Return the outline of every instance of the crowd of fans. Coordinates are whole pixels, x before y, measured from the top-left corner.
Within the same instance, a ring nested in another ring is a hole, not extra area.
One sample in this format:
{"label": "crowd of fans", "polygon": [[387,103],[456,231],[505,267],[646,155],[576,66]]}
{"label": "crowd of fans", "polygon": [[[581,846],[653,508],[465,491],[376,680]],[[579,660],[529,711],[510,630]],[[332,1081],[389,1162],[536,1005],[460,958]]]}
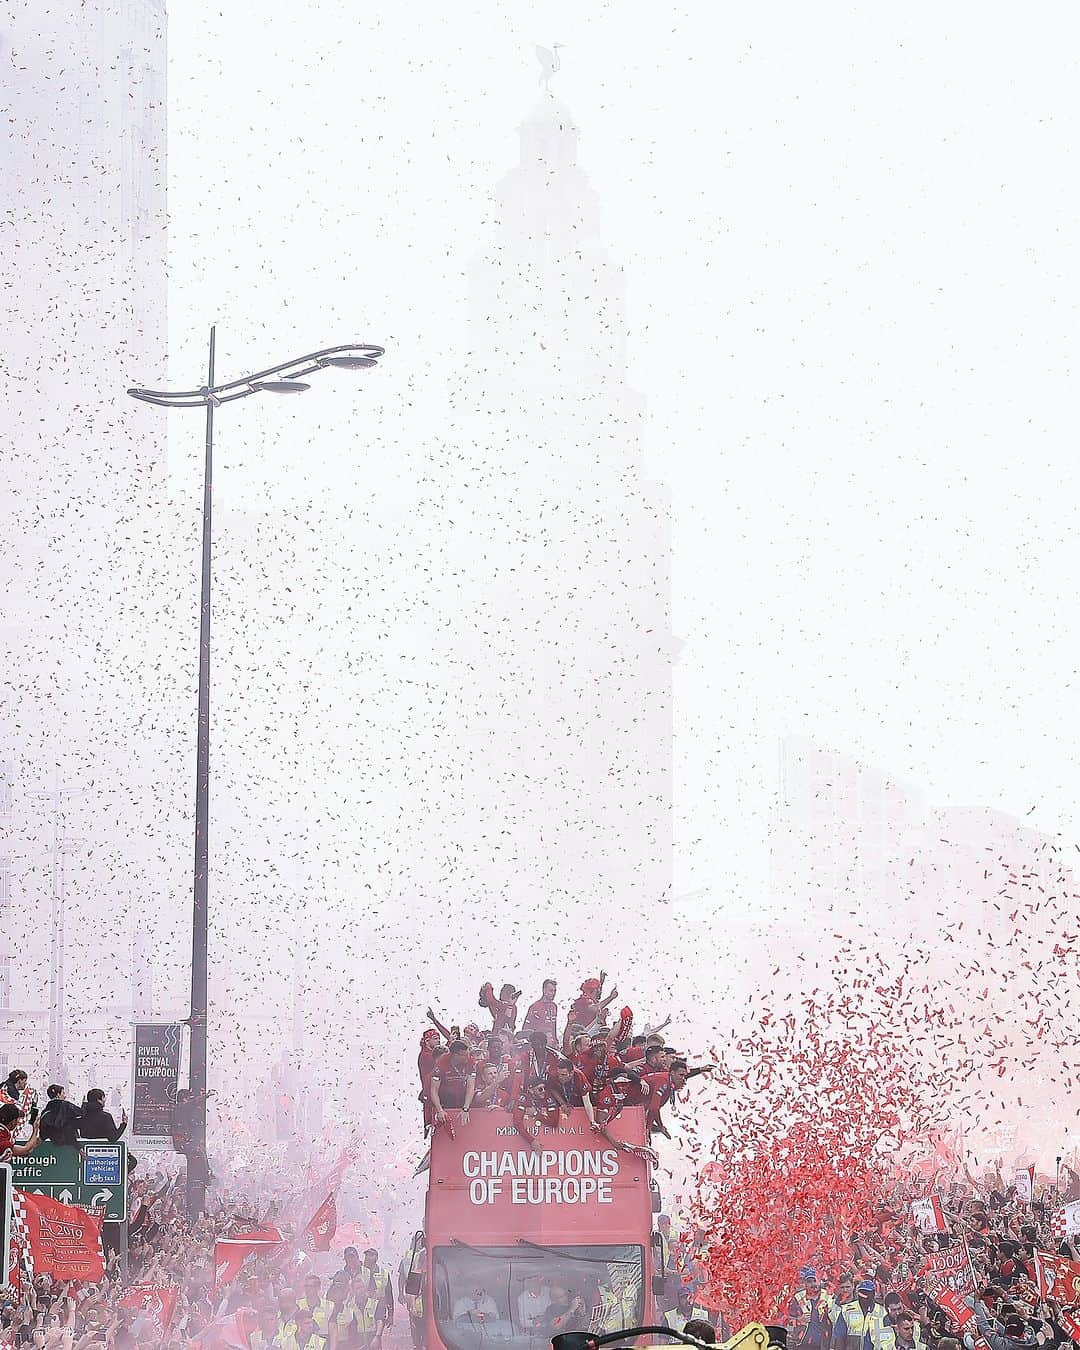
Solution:
{"label": "crowd of fans", "polygon": [[690,1066],[683,1053],[664,1039],[669,1020],[634,1034],[632,1009],[624,1006],[613,1023],[610,1011],[618,996],[617,988],[604,995],[606,972],[585,980],[570,1005],[560,1037],[556,980],[544,980],[540,997],[528,1007],[518,1027],[518,1004],[522,991],[505,982],[496,997],[492,983],[482,985],[478,1003],[491,1017],[490,1029],[475,1022],[446,1026],[429,1007],[427,1017],[432,1026],[421,1035],[418,1066],[425,1135],[441,1125],[453,1130],[451,1112],[460,1112],[460,1122],[467,1124],[473,1111],[497,1110],[509,1113],[518,1132],[532,1144],[537,1121],[554,1126],[563,1112],[583,1107],[593,1129],[615,1144],[606,1128],[626,1106],[644,1106],[650,1133],[670,1137],[660,1111],[694,1076],[712,1071],[713,1065]]}
{"label": "crowd of fans", "polygon": [[[800,1271],[801,1286],[789,1307],[788,1342],[790,1350],[955,1350],[978,1345],[993,1350],[1030,1350],[1042,1346],[1070,1345],[1080,1328],[1071,1304],[1040,1295],[1036,1251],[1080,1261],[1078,1239],[1058,1236],[1055,1220],[1065,1202],[1080,1197],[1080,1179],[1066,1167],[1063,1179],[1028,1204],[997,1172],[978,1181],[965,1171],[963,1179],[938,1188],[942,1231],[927,1232],[913,1221],[912,1201],[926,1194],[925,1187],[897,1183],[882,1206],[875,1229],[852,1237],[850,1264],[825,1272],[809,1266]],[[949,1295],[950,1285],[935,1272],[934,1254],[950,1252],[960,1273],[951,1286],[960,1294],[960,1305]],[[973,1314],[962,1328],[955,1311],[960,1307]]]}
{"label": "crowd of fans", "polygon": [[[66,1284],[42,1275],[18,1291],[8,1289],[0,1303],[0,1329],[7,1342],[53,1350],[81,1350],[103,1346],[110,1350],[222,1350],[233,1346],[265,1350],[381,1350],[396,1315],[393,1281],[374,1250],[361,1254],[351,1246],[338,1256],[339,1269],[323,1279],[305,1253],[291,1246],[285,1259],[261,1261],[230,1284],[215,1286],[214,1243],[263,1221],[236,1196],[223,1196],[208,1215],[194,1222],[186,1218],[182,1180],[161,1173],[132,1184],[128,1253],[110,1252],[104,1278],[96,1284]],[[167,1290],[174,1299],[164,1339],[152,1314],[135,1306],[125,1306],[125,1294],[138,1287]]]}

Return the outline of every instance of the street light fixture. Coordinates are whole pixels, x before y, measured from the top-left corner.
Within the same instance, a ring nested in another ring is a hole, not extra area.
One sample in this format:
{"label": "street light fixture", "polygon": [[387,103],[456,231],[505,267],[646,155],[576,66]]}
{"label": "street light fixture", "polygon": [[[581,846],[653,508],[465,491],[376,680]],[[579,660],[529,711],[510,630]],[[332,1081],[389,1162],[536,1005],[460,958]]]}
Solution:
{"label": "street light fixture", "polygon": [[307,391],[306,376],[326,367],[350,370],[371,368],[385,352],[383,347],[365,343],[344,344],[308,354],[230,382],[215,384],[215,327],[210,330],[207,384],[196,390],[162,391],[133,387],[126,392],[135,399],[163,407],[204,408],[206,413],[205,461],[202,524],[202,561],[199,652],[196,790],[191,982],[189,1083],[193,1109],[191,1148],[187,1160],[187,1204],[189,1216],[196,1217],[204,1212],[208,1169],[206,1159],[208,852],[210,693],[210,653],[213,419],[215,407],[262,392],[289,394]]}

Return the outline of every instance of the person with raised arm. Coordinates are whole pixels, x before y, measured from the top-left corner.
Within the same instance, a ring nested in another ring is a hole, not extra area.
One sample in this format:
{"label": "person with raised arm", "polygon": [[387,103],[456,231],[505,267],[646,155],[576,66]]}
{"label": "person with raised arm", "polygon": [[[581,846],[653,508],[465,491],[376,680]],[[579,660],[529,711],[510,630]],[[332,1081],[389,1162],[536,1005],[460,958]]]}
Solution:
{"label": "person with raised arm", "polygon": [[675,1059],[668,1070],[645,1075],[643,1082],[648,1085],[649,1091],[647,1114],[649,1132],[663,1134],[667,1139],[671,1137],[660,1115],[661,1108],[671,1101],[677,1092],[683,1090],[691,1077],[711,1072],[718,1066],[711,1064],[689,1068],[685,1059]]}
{"label": "person with raised arm", "polygon": [[520,997],[521,991],[517,990],[513,984],[505,983],[501,987],[499,997],[495,998],[493,986],[490,982],[485,982],[481,988],[479,998],[479,1005],[485,1008],[491,1013],[493,1020],[492,1032],[506,1031],[513,1034],[517,1024],[517,1001]]}
{"label": "person with raised arm", "polygon": [[568,1016],[568,1026],[573,1025],[580,1026],[586,1035],[598,1027],[606,1025],[608,1007],[617,998],[618,992],[617,988],[613,988],[610,994],[604,997],[602,993],[606,972],[601,971],[599,979],[589,978],[582,983],[580,996],[571,1004]]}

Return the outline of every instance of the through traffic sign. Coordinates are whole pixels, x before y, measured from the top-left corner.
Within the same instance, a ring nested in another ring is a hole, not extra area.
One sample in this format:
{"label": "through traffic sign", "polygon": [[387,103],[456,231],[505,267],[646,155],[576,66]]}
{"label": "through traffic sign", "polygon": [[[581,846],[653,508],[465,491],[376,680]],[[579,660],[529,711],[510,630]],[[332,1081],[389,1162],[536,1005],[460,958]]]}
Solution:
{"label": "through traffic sign", "polygon": [[107,1222],[127,1220],[127,1150],[124,1141],[113,1143],[88,1141],[78,1147],[41,1144],[32,1154],[12,1159],[12,1183],[17,1189],[50,1196],[65,1204],[70,1204],[102,1217]]}

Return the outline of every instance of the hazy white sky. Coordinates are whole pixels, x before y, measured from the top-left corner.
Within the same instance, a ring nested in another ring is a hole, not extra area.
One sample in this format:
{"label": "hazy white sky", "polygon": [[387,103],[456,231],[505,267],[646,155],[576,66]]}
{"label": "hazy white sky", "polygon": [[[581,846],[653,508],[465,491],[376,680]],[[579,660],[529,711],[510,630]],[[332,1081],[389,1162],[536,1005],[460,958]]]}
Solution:
{"label": "hazy white sky", "polygon": [[[393,487],[395,411],[410,405],[409,429],[437,429],[443,389],[464,378],[466,271],[495,181],[517,160],[515,128],[538,97],[534,44],[565,43],[556,87],[582,129],[581,158],[605,207],[608,241],[628,274],[630,380],[649,400],[652,466],[674,489],[675,630],[686,642],[676,681],[679,841],[677,886],[758,889],[777,735],[794,730],[926,786],[936,801],[991,803],[1049,832],[1077,833],[1080,777],[1072,728],[1075,696],[1077,263],[1077,16],[1059,3],[1023,15],[1004,6],[728,5],[577,3],[342,5],[339,0],[173,0],[170,10],[171,371],[175,383],[199,382],[207,323],[219,321],[219,370],[231,375],[322,344],[359,338],[387,344],[386,367],[358,393],[324,390],[299,404],[247,407],[221,418],[219,496],[238,502],[336,480],[370,418],[372,482]],[[191,491],[199,428],[172,426],[176,489]]]}

